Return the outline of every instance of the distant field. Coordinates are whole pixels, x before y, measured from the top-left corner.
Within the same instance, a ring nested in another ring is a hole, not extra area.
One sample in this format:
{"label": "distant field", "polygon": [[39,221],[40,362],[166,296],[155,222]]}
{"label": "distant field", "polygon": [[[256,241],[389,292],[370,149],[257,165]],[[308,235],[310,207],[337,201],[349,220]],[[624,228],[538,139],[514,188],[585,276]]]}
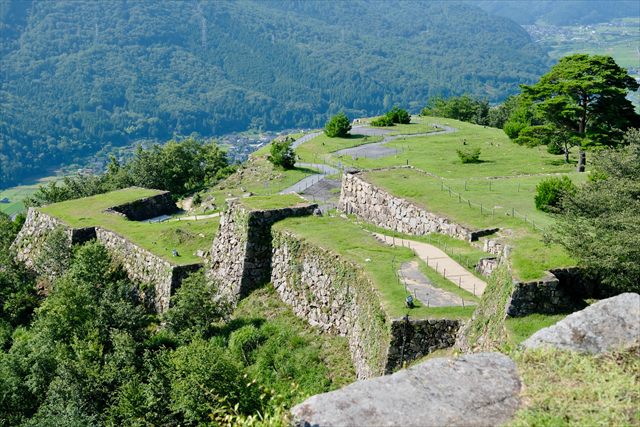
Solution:
{"label": "distant field", "polygon": [[23,185],[10,188],[4,190],[0,190],[0,200],[8,198],[10,202],[8,203],[0,203],[0,211],[9,215],[13,215],[14,213],[18,213],[25,210],[23,200],[32,195],[36,192],[39,186],[47,183],[58,178],[55,177],[40,178],[37,183],[29,185]]}
{"label": "distant field", "polygon": [[[41,208],[41,211],[60,219],[72,227],[80,227],[99,226],[117,233],[142,247],[174,264],[188,264],[202,261],[194,254],[198,249],[206,251],[210,248],[218,228],[219,221],[218,217],[204,219],[196,221],[167,221],[159,223],[148,223],[128,220],[120,216],[103,212],[107,208],[157,194],[158,190],[150,190],[137,188],[120,190],[95,196],[58,203]],[[175,258],[172,254],[173,249],[177,250],[180,256]]]}

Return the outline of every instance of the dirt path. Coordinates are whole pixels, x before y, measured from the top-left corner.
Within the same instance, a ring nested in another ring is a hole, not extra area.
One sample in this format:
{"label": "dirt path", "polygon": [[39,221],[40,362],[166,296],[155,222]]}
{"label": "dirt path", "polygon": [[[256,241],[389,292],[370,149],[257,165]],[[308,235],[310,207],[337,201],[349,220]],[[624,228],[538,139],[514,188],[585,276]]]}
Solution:
{"label": "dirt path", "polygon": [[308,176],[297,182],[293,185],[281,191],[280,194],[296,193],[300,194],[310,187],[316,184],[327,176],[338,174],[340,170],[325,164],[301,163],[296,163],[296,167],[320,170],[320,173]]}
{"label": "dirt path", "polygon": [[426,262],[427,265],[432,268],[456,285],[477,296],[481,296],[487,285],[484,281],[475,276],[437,247],[429,244],[413,240],[409,240],[397,238],[378,233],[373,233],[373,235],[386,244],[407,247],[413,250],[419,258]]}
{"label": "dirt path", "polygon": [[[350,156],[355,159],[360,158],[370,158],[374,159],[386,157],[394,154],[398,152],[396,148],[387,147],[386,144],[392,141],[400,138],[427,137],[457,132],[457,129],[446,126],[437,126],[443,130],[425,133],[393,135],[387,136],[381,141],[362,145],[337,151],[332,154],[339,156]],[[363,127],[356,127],[357,133],[369,135],[383,136],[393,131],[388,130]]]}
{"label": "dirt path", "polygon": [[433,285],[431,281],[421,272],[417,261],[411,261],[403,264],[398,272],[401,280],[405,286],[408,292],[428,307],[445,307],[456,306],[475,305],[474,302],[462,300],[463,298],[452,293],[439,288]]}

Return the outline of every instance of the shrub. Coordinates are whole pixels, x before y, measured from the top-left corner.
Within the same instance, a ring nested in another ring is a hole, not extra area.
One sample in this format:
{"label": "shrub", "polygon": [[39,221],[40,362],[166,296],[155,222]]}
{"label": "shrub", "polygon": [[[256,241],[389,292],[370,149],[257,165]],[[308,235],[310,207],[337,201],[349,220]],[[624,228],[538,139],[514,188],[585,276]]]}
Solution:
{"label": "shrub", "polygon": [[517,144],[532,147],[543,145],[547,145],[553,142],[554,131],[552,127],[543,125],[535,125],[533,126],[528,126],[520,130],[518,137],[514,140]]}
{"label": "shrub", "polygon": [[345,113],[341,112],[334,116],[326,123],[324,131],[327,136],[332,138],[335,137],[345,137],[351,129],[351,125],[349,120]]}
{"label": "shrub", "polygon": [[456,150],[458,155],[460,159],[463,164],[472,163],[479,163],[481,162],[479,158],[481,153],[480,148],[465,148]]}
{"label": "shrub", "polygon": [[508,137],[513,140],[517,138],[522,130],[528,126],[527,123],[511,119],[503,125],[503,130]]}
{"label": "shrub", "polygon": [[387,116],[393,122],[391,123],[409,124],[411,119],[409,113],[405,110],[395,106],[390,111],[386,113],[386,118]]}
{"label": "shrub", "polygon": [[379,117],[372,120],[371,120],[370,124],[373,126],[379,127],[392,126],[394,125],[393,121],[388,115],[384,115]]}
{"label": "shrub", "polygon": [[293,142],[290,138],[278,141],[274,141],[271,146],[270,154],[267,158],[274,166],[283,168],[284,169],[293,169],[295,165],[296,157],[295,151],[293,150],[292,145]]}
{"label": "shrub", "polygon": [[235,356],[243,361],[246,366],[254,362],[255,357],[254,352],[268,337],[263,334],[259,329],[252,325],[247,325],[233,332],[230,337],[228,347]]}
{"label": "shrub", "polygon": [[556,142],[552,142],[547,145],[547,152],[554,155],[564,154],[565,151],[561,144],[560,144]]}
{"label": "shrub", "polygon": [[544,179],[536,186],[535,204],[537,209],[547,212],[558,212],[560,209],[560,203],[565,195],[575,193],[576,188],[572,181],[566,176],[559,177],[552,177]]}

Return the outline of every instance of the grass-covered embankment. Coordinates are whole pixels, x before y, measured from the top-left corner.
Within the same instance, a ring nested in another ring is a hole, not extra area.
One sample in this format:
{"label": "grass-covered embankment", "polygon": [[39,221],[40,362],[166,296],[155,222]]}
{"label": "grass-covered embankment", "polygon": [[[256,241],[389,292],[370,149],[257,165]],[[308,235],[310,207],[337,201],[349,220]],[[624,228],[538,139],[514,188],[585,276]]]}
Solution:
{"label": "grass-covered embankment", "polygon": [[[159,191],[140,188],[128,188],[94,196],[52,204],[38,209],[44,213],[60,219],[69,226],[76,228],[99,226],[105,229],[115,232],[135,244],[175,264],[187,264],[201,262],[201,258],[194,254],[198,249],[205,250],[209,249],[217,231],[220,218],[210,218],[193,221],[168,221],[157,223],[148,223],[128,220],[120,215],[104,212],[108,208],[159,194]],[[173,249],[177,250],[180,256],[175,258],[172,254]]]}
{"label": "grass-covered embankment", "polygon": [[473,311],[473,307],[426,307],[421,305],[419,301],[415,308],[409,310],[405,305],[406,291],[396,273],[403,263],[417,259],[410,249],[385,245],[378,241],[369,233],[349,220],[335,217],[306,217],[286,219],[274,225],[275,230],[283,230],[292,233],[301,239],[311,244],[333,252],[361,269],[367,276],[375,287],[385,311],[390,318],[398,318],[408,314],[413,318],[433,318],[437,317],[458,318],[468,318]]}

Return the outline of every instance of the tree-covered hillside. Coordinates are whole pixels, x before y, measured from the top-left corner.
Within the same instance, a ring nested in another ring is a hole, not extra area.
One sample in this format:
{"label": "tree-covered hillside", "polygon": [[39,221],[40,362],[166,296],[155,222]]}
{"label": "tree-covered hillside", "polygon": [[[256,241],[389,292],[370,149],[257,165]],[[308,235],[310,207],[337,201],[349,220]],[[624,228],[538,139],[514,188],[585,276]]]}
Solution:
{"label": "tree-covered hillside", "polygon": [[616,18],[633,17],[640,17],[640,3],[633,0],[566,0],[560,1],[552,0],[472,0],[470,2],[482,8],[492,14],[509,18],[523,25],[537,24],[560,25],[592,24],[606,22]]}
{"label": "tree-covered hillside", "polygon": [[518,83],[533,83],[547,67],[548,57],[533,46],[527,32],[511,21],[489,15],[475,6],[453,2],[412,2],[392,3],[359,0],[347,2],[253,1],[47,1],[0,0],[0,70],[1,85],[0,94],[0,187],[94,153],[105,145],[123,145],[142,138],[165,140],[194,132],[207,136],[253,127],[265,129],[320,126],[330,114],[343,110],[351,116],[379,114],[397,103],[417,110],[429,97],[470,94],[496,101],[518,90]]}

